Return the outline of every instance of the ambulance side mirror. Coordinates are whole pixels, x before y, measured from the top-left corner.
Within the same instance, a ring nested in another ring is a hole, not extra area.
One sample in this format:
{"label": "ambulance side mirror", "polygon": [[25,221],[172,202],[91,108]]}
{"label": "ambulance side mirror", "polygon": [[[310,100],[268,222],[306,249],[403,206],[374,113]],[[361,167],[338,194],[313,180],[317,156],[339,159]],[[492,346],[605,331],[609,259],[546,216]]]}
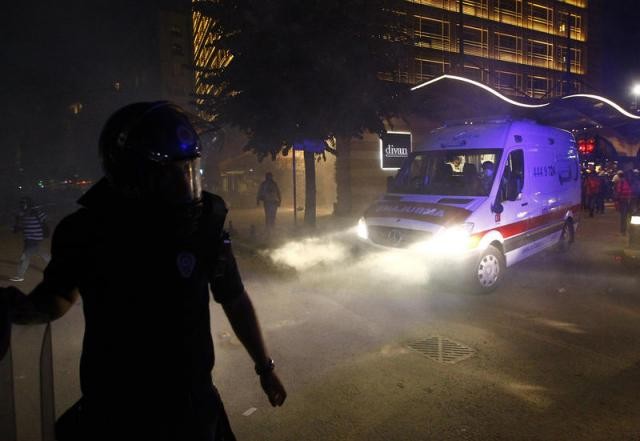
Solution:
{"label": "ambulance side mirror", "polygon": [[502,203],[497,200],[492,204],[491,209],[491,210],[493,213],[500,214],[504,211],[504,207],[503,207]]}

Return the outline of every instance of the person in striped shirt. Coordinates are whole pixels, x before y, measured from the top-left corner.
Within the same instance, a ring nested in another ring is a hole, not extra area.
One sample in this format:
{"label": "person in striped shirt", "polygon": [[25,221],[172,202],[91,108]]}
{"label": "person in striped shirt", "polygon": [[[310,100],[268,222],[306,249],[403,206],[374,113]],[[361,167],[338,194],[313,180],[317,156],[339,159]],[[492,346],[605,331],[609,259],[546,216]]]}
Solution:
{"label": "person in striped shirt", "polygon": [[27,197],[20,198],[20,212],[16,218],[16,222],[14,228],[14,233],[22,232],[24,240],[23,250],[18,267],[16,275],[9,280],[15,282],[20,282],[24,280],[24,276],[29,266],[31,259],[34,255],[38,255],[48,264],[50,257],[49,251],[41,247],[41,243],[49,234],[46,215],[39,207],[35,206],[31,198]]}

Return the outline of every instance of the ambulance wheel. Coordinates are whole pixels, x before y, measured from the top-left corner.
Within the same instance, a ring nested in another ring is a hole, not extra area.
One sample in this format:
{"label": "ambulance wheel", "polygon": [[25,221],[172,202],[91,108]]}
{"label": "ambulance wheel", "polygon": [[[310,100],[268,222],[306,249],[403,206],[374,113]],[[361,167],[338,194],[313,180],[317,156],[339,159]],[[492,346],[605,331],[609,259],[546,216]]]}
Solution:
{"label": "ambulance wheel", "polygon": [[570,218],[564,222],[561,234],[559,240],[557,244],[557,250],[560,252],[566,252],[569,250],[575,239],[575,230],[572,219]]}
{"label": "ambulance wheel", "polygon": [[506,267],[504,255],[499,249],[490,244],[481,254],[473,267],[471,285],[472,292],[479,294],[489,293],[495,290],[502,281]]}

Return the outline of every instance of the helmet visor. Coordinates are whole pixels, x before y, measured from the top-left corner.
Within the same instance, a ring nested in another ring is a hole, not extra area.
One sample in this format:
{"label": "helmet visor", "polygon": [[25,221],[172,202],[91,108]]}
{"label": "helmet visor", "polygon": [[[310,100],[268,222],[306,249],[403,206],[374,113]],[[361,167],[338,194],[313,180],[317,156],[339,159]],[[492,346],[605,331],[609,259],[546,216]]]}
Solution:
{"label": "helmet visor", "polygon": [[150,196],[154,199],[165,204],[174,205],[188,204],[200,201],[202,194],[201,162],[199,157],[180,160],[153,164],[153,169],[149,176],[148,189]]}

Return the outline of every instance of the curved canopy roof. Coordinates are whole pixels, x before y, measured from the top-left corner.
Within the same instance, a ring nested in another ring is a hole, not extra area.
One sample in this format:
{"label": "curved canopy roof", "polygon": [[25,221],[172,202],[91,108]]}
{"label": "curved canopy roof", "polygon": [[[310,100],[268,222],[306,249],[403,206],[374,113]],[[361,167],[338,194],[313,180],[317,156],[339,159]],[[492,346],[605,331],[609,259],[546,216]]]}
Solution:
{"label": "curved canopy roof", "polygon": [[540,123],[570,130],[579,130],[599,128],[614,128],[625,136],[640,136],[640,115],[633,114],[608,98],[590,94],[575,94],[548,100],[534,100],[528,97],[510,98],[482,83],[463,77],[451,75],[443,75],[412,88],[412,111],[440,121],[479,118],[491,115],[510,115],[514,117],[531,119]]}

